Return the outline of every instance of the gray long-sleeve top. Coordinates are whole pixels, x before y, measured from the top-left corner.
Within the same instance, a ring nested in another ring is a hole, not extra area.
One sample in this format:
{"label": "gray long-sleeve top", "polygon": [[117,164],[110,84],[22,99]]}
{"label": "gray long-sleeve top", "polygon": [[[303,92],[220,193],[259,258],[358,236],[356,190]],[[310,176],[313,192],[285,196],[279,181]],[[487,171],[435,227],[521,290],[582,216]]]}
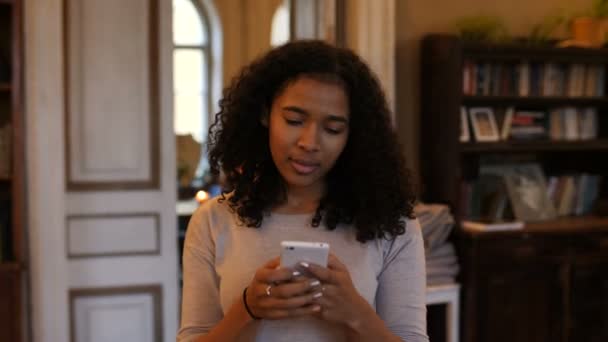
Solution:
{"label": "gray long-sleeve top", "polygon": [[[312,214],[297,214],[293,215],[273,213],[265,217],[260,228],[250,228],[239,224],[236,215],[231,212],[227,204],[213,199],[203,204],[193,215],[188,226],[183,255],[183,294],[181,325],[177,341],[190,341],[212,329],[220,320],[233,303],[241,297],[243,289],[249,284],[256,270],[267,261],[280,254],[280,242],[284,240],[317,241],[329,243],[331,251],[347,266],[355,287],[375,310],[391,331],[406,342],[427,342],[425,292],[426,284],[424,250],[420,226],[417,220],[406,220],[406,233],[392,240],[379,239],[362,244],[356,240],[354,226],[340,225],[331,232],[322,226],[315,228],[310,225]],[[256,320],[247,325],[240,334],[239,341],[337,342],[346,340],[343,327],[311,316],[297,319],[269,320]]]}

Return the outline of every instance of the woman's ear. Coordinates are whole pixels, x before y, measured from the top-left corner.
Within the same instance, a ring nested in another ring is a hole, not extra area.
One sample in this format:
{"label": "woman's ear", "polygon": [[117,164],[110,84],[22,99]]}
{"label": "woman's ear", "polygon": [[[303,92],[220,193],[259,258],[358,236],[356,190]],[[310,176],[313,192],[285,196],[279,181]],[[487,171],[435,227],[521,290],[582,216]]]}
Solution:
{"label": "woman's ear", "polygon": [[263,114],[260,119],[261,124],[265,127],[268,128],[269,124],[269,119],[268,114]]}
{"label": "woman's ear", "polygon": [[265,107],[262,114],[260,118],[260,121],[263,126],[267,128],[269,127],[269,120],[270,112],[267,107]]}

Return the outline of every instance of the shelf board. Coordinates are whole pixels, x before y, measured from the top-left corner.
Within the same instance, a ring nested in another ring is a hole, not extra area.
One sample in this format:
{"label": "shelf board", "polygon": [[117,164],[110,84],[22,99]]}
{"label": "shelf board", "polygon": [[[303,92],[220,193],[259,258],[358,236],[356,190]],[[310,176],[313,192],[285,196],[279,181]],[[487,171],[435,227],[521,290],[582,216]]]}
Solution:
{"label": "shelf board", "polygon": [[[10,83],[0,83],[0,92],[6,92],[11,90],[11,88],[12,88]],[[3,0],[0,0],[0,4],[1,2]]]}
{"label": "shelf board", "polygon": [[15,262],[0,262],[0,273],[9,272],[17,272],[23,269],[23,268],[19,263]]}
{"label": "shelf board", "polygon": [[565,232],[587,230],[608,229],[608,217],[598,216],[575,216],[571,217],[565,217],[547,221],[526,223],[524,230],[533,232],[536,231],[559,232],[561,231]]}
{"label": "shelf board", "polygon": [[580,107],[585,106],[608,106],[608,97],[548,97],[532,96],[528,97],[510,96],[485,96],[465,95],[462,102],[466,106],[470,106],[474,105],[478,106],[482,105],[497,106],[538,107],[563,106],[576,106]]}
{"label": "shelf board", "polygon": [[518,230],[498,231],[490,231],[486,232],[480,231],[462,230],[465,234],[481,237],[492,237],[510,235],[525,233],[561,234],[574,233],[608,231],[608,216],[597,216],[585,215],[583,216],[576,216],[562,217],[550,220],[535,222],[527,222],[523,229]]}
{"label": "shelf board", "polygon": [[593,62],[604,63],[608,55],[608,48],[581,48],[575,47],[563,48],[552,46],[534,46],[522,44],[469,44],[465,43],[463,46],[464,57],[481,60],[506,61],[519,61],[523,60],[538,61],[574,62],[579,63]]}
{"label": "shelf board", "polygon": [[573,151],[604,150],[608,151],[608,139],[594,139],[596,140],[576,141],[558,141],[554,140],[530,141],[505,141],[478,143],[474,142],[462,143],[460,145],[462,153],[482,153],[486,152],[491,153],[529,152],[560,152]]}

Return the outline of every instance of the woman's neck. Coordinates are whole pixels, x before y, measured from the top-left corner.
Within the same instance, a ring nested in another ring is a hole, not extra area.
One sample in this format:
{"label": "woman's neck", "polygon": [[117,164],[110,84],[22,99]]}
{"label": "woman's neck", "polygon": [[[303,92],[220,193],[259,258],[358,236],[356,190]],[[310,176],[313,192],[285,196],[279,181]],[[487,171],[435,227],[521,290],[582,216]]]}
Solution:
{"label": "woman's neck", "polygon": [[323,192],[319,190],[303,189],[294,189],[292,188],[287,190],[286,200],[273,208],[272,211],[279,213],[290,214],[310,213],[316,211],[319,205]]}

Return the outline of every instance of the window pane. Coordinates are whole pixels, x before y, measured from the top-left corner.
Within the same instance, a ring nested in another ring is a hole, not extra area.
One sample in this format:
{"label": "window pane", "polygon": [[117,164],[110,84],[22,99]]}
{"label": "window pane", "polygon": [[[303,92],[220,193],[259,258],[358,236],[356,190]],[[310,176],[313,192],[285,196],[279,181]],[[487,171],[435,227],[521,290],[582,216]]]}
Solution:
{"label": "window pane", "polygon": [[174,49],[174,122],[176,134],[192,134],[195,139],[199,142],[205,142],[208,125],[208,100],[207,67],[203,50],[197,49],[180,49]]}
{"label": "window pane", "polygon": [[174,127],[175,133],[180,135],[191,134],[196,141],[203,142],[205,139],[207,123],[207,114],[205,109],[203,96],[199,94],[179,94],[174,97]]}
{"label": "window pane", "polygon": [[196,49],[174,49],[174,92],[178,94],[195,93],[199,94],[201,91],[206,90],[206,80],[203,69],[203,57],[202,50]]}
{"label": "window pane", "polygon": [[208,39],[204,24],[200,15],[195,6],[193,5],[192,0],[173,0],[173,39],[175,45],[202,45],[207,44]]}
{"label": "window pane", "polygon": [[273,16],[271,27],[271,46],[278,46],[288,42],[289,38],[289,25],[290,27],[288,9],[286,5],[282,3],[277,9]]}

